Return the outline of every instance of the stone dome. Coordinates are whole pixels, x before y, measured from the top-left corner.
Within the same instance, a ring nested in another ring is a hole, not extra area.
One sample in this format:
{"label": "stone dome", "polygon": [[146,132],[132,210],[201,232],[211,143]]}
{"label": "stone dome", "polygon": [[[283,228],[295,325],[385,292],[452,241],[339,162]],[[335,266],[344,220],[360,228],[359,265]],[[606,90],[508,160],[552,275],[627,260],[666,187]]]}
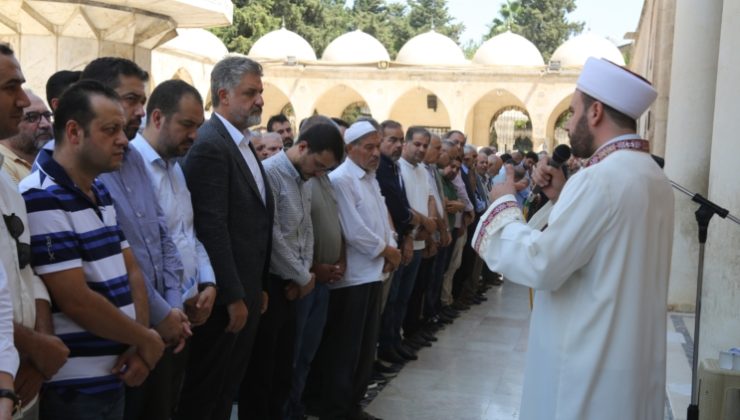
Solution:
{"label": "stone dome", "polygon": [[325,49],[322,56],[322,60],[340,63],[374,63],[382,61],[390,61],[389,55],[385,47],[374,37],[358,29],[354,31],[343,34],[332,41]]}
{"label": "stone dome", "polygon": [[472,61],[477,64],[503,66],[543,66],[544,62],[542,56],[536,46],[531,42],[522,36],[507,31],[489,39],[479,47]]}
{"label": "stone dome", "polygon": [[466,59],[462,50],[453,40],[433,30],[420,34],[407,41],[400,50],[396,58],[396,62],[404,64],[417,65],[465,65],[469,63]]}
{"label": "stone dome", "polygon": [[256,41],[249,51],[248,56],[257,59],[280,60],[286,60],[287,57],[294,57],[299,61],[313,61],[317,60],[315,52],[309,43],[302,37],[296,33],[286,29],[284,28],[267,33]]}
{"label": "stone dome", "polygon": [[615,44],[608,40],[591,32],[586,32],[565,42],[556,49],[551,58],[551,61],[559,61],[562,67],[582,67],[587,59],[592,56],[598,58],[604,58],[613,62],[619,65],[625,65],[624,59],[621,53]]}
{"label": "stone dome", "polygon": [[189,29],[183,28],[177,29],[178,36],[168,41],[157,48],[158,51],[167,52],[169,51],[194,57],[198,59],[205,58],[214,64],[228,54],[228,50],[221,40],[214,34],[204,29],[194,28]]}

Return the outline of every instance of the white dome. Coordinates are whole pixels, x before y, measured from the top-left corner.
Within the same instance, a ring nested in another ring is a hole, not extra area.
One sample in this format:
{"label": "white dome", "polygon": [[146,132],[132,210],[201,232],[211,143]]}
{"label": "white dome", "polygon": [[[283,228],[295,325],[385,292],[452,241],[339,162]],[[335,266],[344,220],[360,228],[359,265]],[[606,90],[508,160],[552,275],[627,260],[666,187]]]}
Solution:
{"label": "white dome", "polygon": [[316,55],[310,44],[302,37],[296,33],[283,28],[267,33],[256,41],[251,48],[248,54],[251,58],[280,60],[284,60],[288,57],[295,57],[296,60],[305,61],[316,61]]}
{"label": "white dome", "polygon": [[504,66],[543,66],[544,62],[540,52],[534,44],[521,36],[508,31],[491,38],[482,44],[478,49],[472,61],[477,64]]}
{"label": "white dome", "polygon": [[356,30],[344,34],[333,40],[325,49],[321,58],[327,61],[345,63],[373,63],[383,61],[390,61],[389,55],[385,47],[374,37],[360,30]]}
{"label": "white dome", "polygon": [[561,67],[583,67],[588,57],[604,58],[613,62],[619,65],[625,66],[624,59],[620,51],[614,43],[591,32],[588,32],[575,37],[567,41],[557,48],[551,57],[551,61],[560,61]]}
{"label": "white dome", "polygon": [[464,65],[470,63],[466,59],[462,50],[453,40],[432,30],[418,35],[412,38],[405,43],[398,53],[396,60],[399,63],[417,65]]}
{"label": "white dome", "polygon": [[194,28],[189,29],[183,28],[177,29],[178,36],[168,41],[156,49],[163,52],[169,51],[188,55],[200,58],[205,57],[214,63],[220,60],[228,54],[228,50],[221,40],[214,34],[204,29]]}

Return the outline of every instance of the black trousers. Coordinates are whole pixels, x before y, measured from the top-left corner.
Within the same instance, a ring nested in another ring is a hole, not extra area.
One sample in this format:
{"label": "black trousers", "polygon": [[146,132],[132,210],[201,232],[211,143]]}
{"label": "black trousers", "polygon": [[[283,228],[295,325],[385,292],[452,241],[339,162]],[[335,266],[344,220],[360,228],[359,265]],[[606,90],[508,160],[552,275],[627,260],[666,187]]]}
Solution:
{"label": "black trousers", "polygon": [[180,353],[174,354],[171,348],[166,349],[162,357],[141,386],[137,387],[126,387],[124,420],[170,420],[178,403],[189,350],[187,345]]}
{"label": "black trousers", "polygon": [[250,361],[239,391],[239,420],[269,419],[280,420],[284,418],[283,409],[288,399],[292,381],[293,363],[296,332],[295,302],[286,300],[284,289],[289,282],[272,275],[268,287],[269,302],[267,311],[262,315]]}
{"label": "black trousers", "polygon": [[472,297],[464,295],[474,287],[470,284],[478,284],[478,279],[472,279],[473,268],[478,255],[472,247],[472,238],[479,221],[482,214],[476,214],[474,221],[468,226],[467,231],[468,235],[463,250],[462,259],[460,267],[453,278],[453,295],[455,299]]}
{"label": "black trousers", "polygon": [[322,420],[352,419],[356,416],[370,380],[376,351],[379,331],[382,288],[382,282],[373,282],[355,286],[332,290],[330,294],[328,314],[322,343],[312,366],[312,373],[309,382],[310,390],[308,394],[316,397],[319,401],[308,401],[308,406],[316,408]]}
{"label": "black trousers", "polygon": [[260,318],[260,299],[253,299],[247,305],[249,313],[245,327],[236,334],[225,332],[229,319],[226,305],[215,305],[211,315],[204,325],[194,328],[180,401],[174,420],[229,420],[234,399],[247,367]]}
{"label": "black trousers", "polygon": [[417,332],[423,325],[423,310],[425,298],[428,294],[427,290],[432,283],[435,273],[435,264],[437,259],[437,255],[429,258],[422,258],[412,293],[407,306],[407,310],[403,325],[404,335],[409,336]]}

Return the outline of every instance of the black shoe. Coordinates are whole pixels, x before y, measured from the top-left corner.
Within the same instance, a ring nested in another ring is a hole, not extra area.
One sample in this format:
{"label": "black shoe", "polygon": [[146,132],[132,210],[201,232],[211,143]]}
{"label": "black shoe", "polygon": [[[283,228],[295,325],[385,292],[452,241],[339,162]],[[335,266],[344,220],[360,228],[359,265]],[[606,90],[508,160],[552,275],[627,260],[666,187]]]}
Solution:
{"label": "black shoe", "polygon": [[402,344],[396,348],[396,351],[399,356],[407,361],[418,360],[418,356],[416,356],[412,350]]}
{"label": "black shoe", "polygon": [[456,318],[460,316],[460,312],[459,311],[454,309],[450,306],[445,306],[441,311],[441,313],[451,318]]}
{"label": "black shoe", "polygon": [[470,306],[460,301],[457,301],[451,305],[452,308],[458,311],[466,311],[470,309]]}
{"label": "black shoe", "polygon": [[427,331],[422,330],[417,333],[422,339],[423,339],[429,342],[437,342],[438,340],[433,334]]}
{"label": "black shoe", "polygon": [[378,358],[389,363],[396,364],[402,364],[406,363],[407,359],[403,357],[394,349],[384,349],[382,350],[378,350]]}
{"label": "black shoe", "polygon": [[382,374],[375,372],[371,375],[371,381],[374,383],[378,384],[383,385],[387,384],[390,379]]}
{"label": "black shoe", "polygon": [[386,375],[397,375],[400,370],[401,370],[401,366],[395,365],[388,366],[376,361],[373,366],[374,371],[381,374]]}
{"label": "black shoe", "polygon": [[438,316],[439,321],[444,324],[451,324],[454,322],[454,318],[451,317],[441,313]]}
{"label": "black shoe", "polygon": [[407,348],[413,352],[417,352],[418,351],[424,346],[419,343],[413,342],[407,341],[409,340],[404,340],[403,343]]}
{"label": "black shoe", "polygon": [[414,336],[406,337],[403,343],[408,346],[415,349],[417,351],[424,347],[431,347],[431,342],[424,339],[417,335],[412,335]]}

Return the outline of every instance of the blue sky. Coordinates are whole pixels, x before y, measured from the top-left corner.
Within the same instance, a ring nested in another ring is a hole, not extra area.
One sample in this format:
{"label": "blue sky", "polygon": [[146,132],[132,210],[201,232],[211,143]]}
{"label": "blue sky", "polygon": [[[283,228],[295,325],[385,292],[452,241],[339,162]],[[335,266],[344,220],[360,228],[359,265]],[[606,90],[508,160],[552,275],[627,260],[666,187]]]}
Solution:
{"label": "blue sky", "polygon": [[[576,0],[577,7],[575,12],[568,17],[572,20],[578,20],[586,23],[585,29],[610,39],[620,45],[623,41],[623,35],[627,32],[635,31],[638,24],[644,0]],[[464,24],[466,29],[461,38],[462,44],[471,39],[477,41],[488,32],[487,26],[497,15],[501,5],[505,3],[505,0],[448,0],[448,7],[451,15]]]}

